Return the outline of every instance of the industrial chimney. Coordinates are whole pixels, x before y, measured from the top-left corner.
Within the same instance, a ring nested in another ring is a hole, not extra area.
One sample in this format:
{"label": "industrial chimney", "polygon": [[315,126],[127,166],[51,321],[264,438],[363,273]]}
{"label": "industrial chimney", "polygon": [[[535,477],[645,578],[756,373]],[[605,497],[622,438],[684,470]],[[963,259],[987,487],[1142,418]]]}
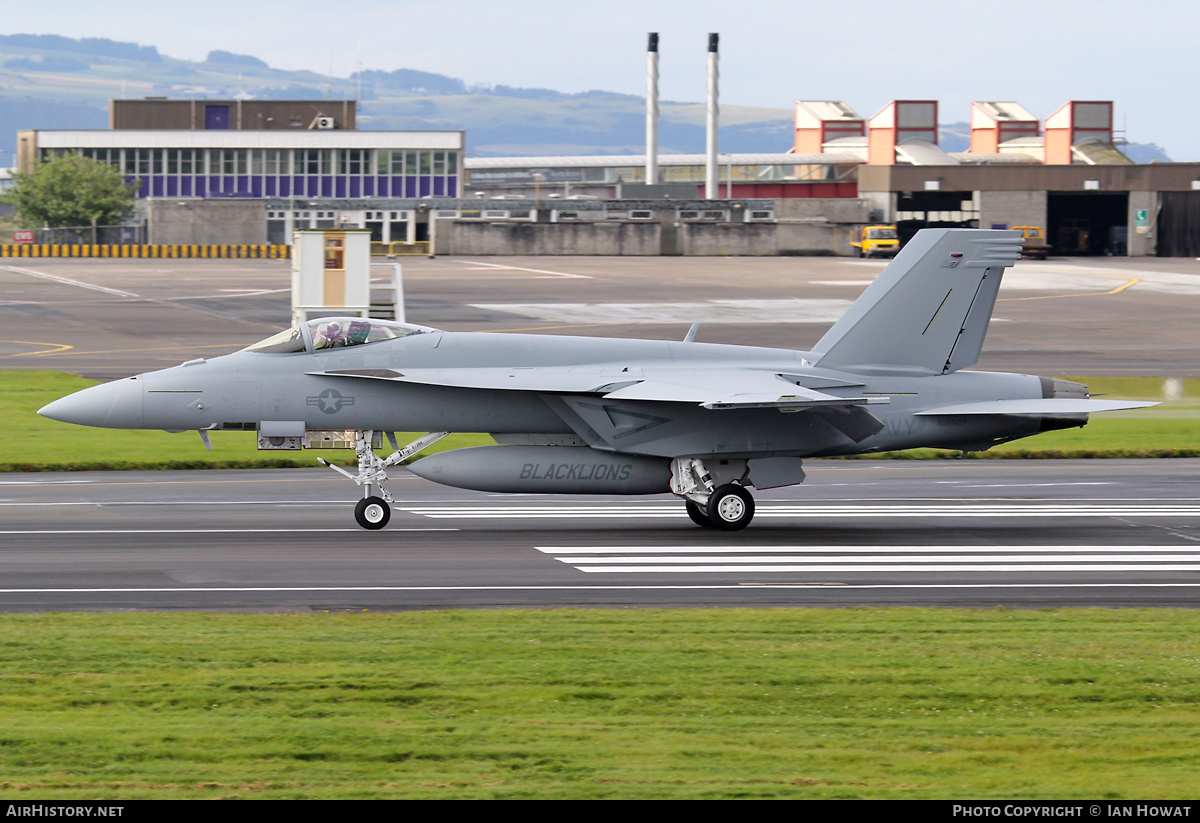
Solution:
{"label": "industrial chimney", "polygon": [[717,199],[719,190],[718,181],[718,81],[719,77],[718,66],[718,50],[719,34],[710,32],[708,44],[708,84],[707,107],[707,149],[705,199]]}
{"label": "industrial chimney", "polygon": [[648,46],[646,112],[646,151],[645,182],[650,185],[658,184],[658,33],[649,33]]}

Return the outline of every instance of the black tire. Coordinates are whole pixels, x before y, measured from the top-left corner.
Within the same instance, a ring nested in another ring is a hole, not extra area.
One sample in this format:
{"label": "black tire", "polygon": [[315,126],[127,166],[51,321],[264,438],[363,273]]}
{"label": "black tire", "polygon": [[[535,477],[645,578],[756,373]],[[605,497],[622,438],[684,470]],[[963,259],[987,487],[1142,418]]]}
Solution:
{"label": "black tire", "polygon": [[737,484],[727,484],[716,488],[709,497],[707,508],[707,514],[713,526],[721,530],[734,531],[745,528],[752,520],[754,513],[754,501],[749,492]]}
{"label": "black tire", "polygon": [[698,525],[705,528],[712,528],[714,524],[704,509],[693,501],[685,499],[685,507],[688,515],[693,522]]}
{"label": "black tire", "polygon": [[359,525],[365,529],[376,530],[384,528],[390,520],[390,506],[381,498],[372,496],[360,500],[355,509],[355,518]]}

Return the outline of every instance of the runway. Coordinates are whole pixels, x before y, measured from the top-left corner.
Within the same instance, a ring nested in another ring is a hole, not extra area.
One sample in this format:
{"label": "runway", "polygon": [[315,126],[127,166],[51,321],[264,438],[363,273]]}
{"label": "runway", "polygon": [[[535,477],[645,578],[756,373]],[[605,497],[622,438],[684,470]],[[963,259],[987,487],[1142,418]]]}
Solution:
{"label": "runway", "polygon": [[1200,463],[1196,460],[920,462],[811,461],[806,485],[760,493],[757,519],[745,532],[725,533],[695,527],[672,496],[610,497],[503,496],[447,489],[403,473],[391,484],[398,501],[390,527],[380,532],[361,531],[351,519],[355,488],[326,470],[8,475],[0,478],[0,611],[167,609],[283,611],[589,606],[621,607],[926,605],[983,607],[1196,606],[1200,599]]}
{"label": "runway", "polygon": [[[161,609],[272,610],[394,609],[580,606],[845,606],[919,604],[954,606],[1195,606],[1200,595],[1200,485],[1197,461],[974,461],[809,462],[804,486],[757,493],[758,515],[748,531],[729,534],[697,528],[674,497],[501,496],[447,489],[400,472],[390,487],[400,502],[386,531],[365,533],[352,522],[356,488],[328,470],[0,475],[0,611]],[[405,259],[408,320],[450,330],[679,339],[699,319],[701,341],[807,349],[882,267],[882,263],[831,258],[573,258]],[[60,369],[106,380],[233,351],[287,326],[289,274],[287,261],[41,259],[0,265],[0,369]],[[1018,264],[1006,277],[979,368],[1056,376],[1125,374],[1183,377],[1200,375],[1200,339],[1194,332],[1200,268],[1194,260],[1066,258]]]}

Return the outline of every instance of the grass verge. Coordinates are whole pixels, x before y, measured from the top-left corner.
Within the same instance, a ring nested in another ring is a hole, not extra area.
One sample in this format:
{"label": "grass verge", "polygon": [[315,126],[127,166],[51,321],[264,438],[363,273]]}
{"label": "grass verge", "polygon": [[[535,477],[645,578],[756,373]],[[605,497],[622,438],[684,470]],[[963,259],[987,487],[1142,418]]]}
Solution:
{"label": "grass verge", "polygon": [[[48,371],[0,371],[0,418],[7,422],[0,458],[0,471],[74,471],[160,469],[306,468],[318,465],[316,456],[344,465],[357,465],[353,450],[257,451],[255,433],[215,431],[210,434],[214,449],[208,452],[195,431],[173,434],[162,431],[102,429],[70,425],[37,416],[37,409],[58,398],[98,383],[68,373]],[[485,434],[452,434],[422,452],[422,456],[444,450],[495,443]],[[403,445],[406,434],[396,433]]]}
{"label": "grass verge", "polygon": [[435,611],[431,612],[280,615],[156,614],[0,615],[0,797],[11,799],[270,798],[957,798],[1065,799],[1194,798],[1200,752],[1200,612],[1177,610],[1089,610],[993,611],[905,609]]}
{"label": "grass verge", "polygon": [[[38,417],[35,411],[46,403],[96,382],[60,372],[0,371],[0,418],[7,422],[0,471],[50,471],[128,469],[184,469],[310,467],[316,465],[316,455],[348,465],[355,463],[352,451],[258,452],[252,432],[212,432],[213,452],[206,451],[197,434],[96,429],[74,426]],[[974,459],[1143,457],[1200,457],[1200,377],[1166,382],[1161,378],[1075,377],[1097,393],[1127,399],[1160,400],[1161,406],[1132,412],[1095,415],[1085,428],[1051,432],[970,455]],[[457,448],[494,443],[486,434],[455,434],[440,441],[421,455]],[[958,451],[917,449],[863,456],[867,459],[936,459],[958,457]],[[397,434],[410,440],[419,435]]]}

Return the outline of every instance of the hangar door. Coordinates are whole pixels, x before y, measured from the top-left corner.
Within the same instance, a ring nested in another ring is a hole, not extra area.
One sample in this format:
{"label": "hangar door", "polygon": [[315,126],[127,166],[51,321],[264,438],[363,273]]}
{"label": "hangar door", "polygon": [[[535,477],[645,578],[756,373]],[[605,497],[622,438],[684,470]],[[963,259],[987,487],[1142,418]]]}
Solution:
{"label": "hangar door", "polygon": [[1200,192],[1184,191],[1186,192],[1164,192],[1160,194],[1161,209],[1157,221],[1157,256],[1168,257],[1200,257]]}
{"label": "hangar door", "polygon": [[1128,222],[1128,192],[1049,192],[1047,199],[1047,238],[1056,255],[1113,255],[1124,256],[1127,252]]}
{"label": "hangar door", "polygon": [[904,191],[897,194],[895,220],[901,245],[906,244],[918,230],[925,228],[977,228],[979,215],[973,192],[939,191]]}

